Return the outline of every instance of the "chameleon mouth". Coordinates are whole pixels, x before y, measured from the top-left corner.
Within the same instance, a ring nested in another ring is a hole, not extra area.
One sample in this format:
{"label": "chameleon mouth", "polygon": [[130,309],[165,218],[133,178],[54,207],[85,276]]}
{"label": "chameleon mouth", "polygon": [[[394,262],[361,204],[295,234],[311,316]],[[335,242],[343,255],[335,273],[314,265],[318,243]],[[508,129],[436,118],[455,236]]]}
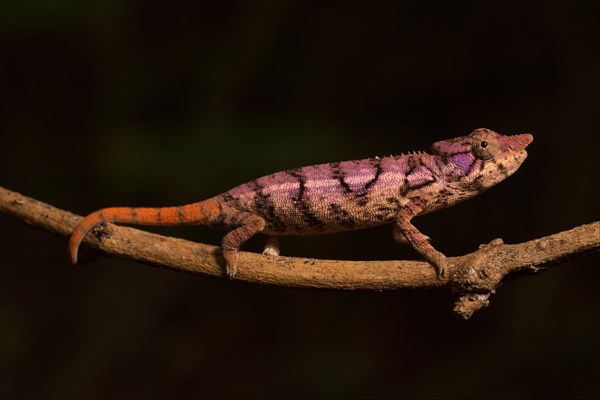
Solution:
{"label": "chameleon mouth", "polygon": [[520,134],[518,135],[513,135],[508,137],[508,144],[510,149],[519,151],[525,149],[528,145],[532,143],[534,137],[530,134]]}

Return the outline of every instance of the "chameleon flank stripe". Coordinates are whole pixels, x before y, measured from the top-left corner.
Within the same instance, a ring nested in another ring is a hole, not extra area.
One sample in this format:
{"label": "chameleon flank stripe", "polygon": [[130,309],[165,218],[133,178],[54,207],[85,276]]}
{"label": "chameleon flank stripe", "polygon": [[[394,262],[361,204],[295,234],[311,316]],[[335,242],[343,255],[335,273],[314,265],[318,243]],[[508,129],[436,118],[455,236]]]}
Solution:
{"label": "chameleon flank stripe", "polygon": [[85,217],[72,233],[69,245],[71,260],[76,264],[79,244],[90,230],[98,224],[109,222],[152,225],[198,224],[230,230],[223,238],[222,245],[228,276],[234,276],[237,269],[237,250],[247,240],[259,232],[268,236],[265,254],[279,255],[278,237],[282,235],[310,235],[360,229],[385,224],[393,224],[394,238],[400,242],[408,242],[443,275],[447,266],[447,258],[432,247],[427,238],[411,222],[412,218],[455,204],[481,193],[513,174],[527,157],[526,147],[534,140],[531,134],[507,136],[482,128],[466,136],[434,143],[429,153],[417,152],[402,155],[308,166],[278,172],[253,180],[207,200],[179,207],[151,208],[108,208],[97,211]]}

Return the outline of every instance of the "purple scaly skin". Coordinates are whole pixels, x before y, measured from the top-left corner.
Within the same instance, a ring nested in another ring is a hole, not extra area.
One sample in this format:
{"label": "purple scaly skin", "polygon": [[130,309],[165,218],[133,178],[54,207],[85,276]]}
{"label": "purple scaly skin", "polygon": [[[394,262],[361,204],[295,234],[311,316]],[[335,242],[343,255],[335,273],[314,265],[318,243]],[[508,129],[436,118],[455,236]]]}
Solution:
{"label": "purple scaly skin", "polygon": [[87,216],[74,231],[69,246],[73,263],[77,263],[77,249],[85,234],[99,223],[110,222],[156,225],[200,224],[230,230],[221,241],[228,276],[233,277],[237,270],[238,248],[258,232],[268,236],[264,254],[279,255],[279,235],[311,235],[359,229],[393,223],[393,236],[399,243],[408,243],[436,268],[439,276],[444,276],[448,265],[447,258],[430,244],[428,240],[411,222],[412,218],[450,206],[479,194],[513,174],[527,157],[526,147],[534,140],[531,134],[507,136],[482,128],[466,136],[434,143],[429,153],[419,152],[394,156],[324,164],[291,169],[262,177],[236,187],[210,199],[180,207],[150,208],[111,208],[100,210]]}

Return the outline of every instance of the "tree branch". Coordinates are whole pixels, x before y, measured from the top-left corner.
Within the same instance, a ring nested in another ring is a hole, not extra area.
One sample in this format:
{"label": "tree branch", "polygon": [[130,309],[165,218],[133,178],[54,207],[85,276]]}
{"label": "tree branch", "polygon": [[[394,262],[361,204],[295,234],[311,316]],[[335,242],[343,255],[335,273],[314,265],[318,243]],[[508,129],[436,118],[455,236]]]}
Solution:
{"label": "tree branch", "polygon": [[[559,263],[600,251],[600,221],[545,237],[518,244],[508,245],[498,238],[474,252],[463,256],[449,258],[451,265],[445,278],[437,278],[434,268],[425,261],[356,261],[322,260],[279,256],[275,257],[240,251],[238,272],[234,279],[240,281],[290,287],[354,290],[392,290],[406,288],[447,288],[459,295],[454,307],[455,314],[467,319],[476,311],[488,305],[490,297],[506,278],[536,273]],[[131,228],[107,224],[94,229],[83,242],[87,246],[110,255],[116,255],[156,266],[208,276],[225,277],[224,264],[218,247],[150,233]],[[68,237],[82,217],[0,187],[0,213],[60,236]]]}

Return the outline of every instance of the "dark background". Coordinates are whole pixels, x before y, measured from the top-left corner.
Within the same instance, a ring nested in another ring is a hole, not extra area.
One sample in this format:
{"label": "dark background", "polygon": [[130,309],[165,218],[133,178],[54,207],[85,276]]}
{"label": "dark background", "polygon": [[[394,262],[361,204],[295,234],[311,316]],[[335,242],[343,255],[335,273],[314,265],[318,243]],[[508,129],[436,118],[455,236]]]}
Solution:
{"label": "dark background", "polygon": [[[80,214],[115,205],[148,206],[179,205],[210,197],[240,183],[277,170],[311,164],[428,149],[431,143],[487,127],[506,134],[529,132],[535,136],[527,161],[512,178],[473,200],[414,221],[446,255],[461,255],[499,236],[509,243],[530,240],[599,219],[600,8],[597,2],[373,2],[305,2],[57,1],[3,1],[0,7],[0,185]],[[599,256],[595,255],[505,285],[487,308],[466,322],[451,317],[452,295],[442,291],[382,293],[297,290],[236,283],[161,270],[119,259],[99,257],[95,262],[73,269],[67,261],[66,241],[5,218],[0,221],[0,398],[82,399],[217,398],[591,398],[600,396]],[[389,226],[369,230],[318,237],[284,238],[282,254],[337,259],[417,259],[416,252],[393,242]],[[155,228],[156,232],[218,245],[222,233],[203,227]],[[244,248],[260,252],[260,238]]]}

